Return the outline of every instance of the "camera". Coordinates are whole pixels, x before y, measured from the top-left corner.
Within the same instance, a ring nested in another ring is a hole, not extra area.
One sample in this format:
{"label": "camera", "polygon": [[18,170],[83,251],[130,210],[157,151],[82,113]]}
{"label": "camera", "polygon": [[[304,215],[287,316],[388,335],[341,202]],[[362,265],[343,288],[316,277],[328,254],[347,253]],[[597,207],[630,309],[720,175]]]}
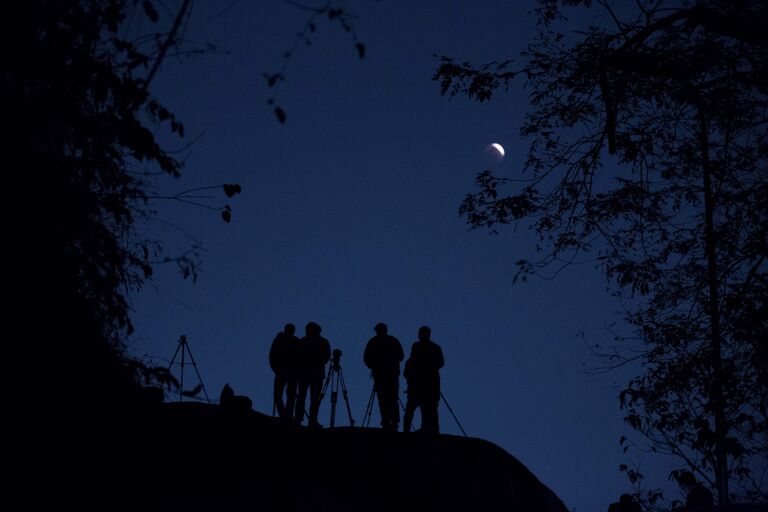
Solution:
{"label": "camera", "polygon": [[340,364],[340,358],[342,354],[341,350],[337,348],[332,351],[332,362],[333,366],[338,367]]}

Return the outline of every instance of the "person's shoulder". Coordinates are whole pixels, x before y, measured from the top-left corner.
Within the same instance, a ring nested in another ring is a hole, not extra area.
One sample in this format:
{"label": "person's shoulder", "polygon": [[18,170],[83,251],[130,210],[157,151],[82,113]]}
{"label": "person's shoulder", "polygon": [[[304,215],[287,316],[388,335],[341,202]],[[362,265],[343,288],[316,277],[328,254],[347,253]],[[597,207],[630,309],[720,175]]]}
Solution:
{"label": "person's shoulder", "polygon": [[712,497],[712,493],[709,488],[702,483],[701,482],[697,482],[694,487],[694,491],[701,495],[701,496]]}
{"label": "person's shoulder", "polygon": [[713,496],[710,490],[700,482],[697,482],[693,487],[687,498],[686,503],[688,507],[701,507],[712,506],[714,503]]}

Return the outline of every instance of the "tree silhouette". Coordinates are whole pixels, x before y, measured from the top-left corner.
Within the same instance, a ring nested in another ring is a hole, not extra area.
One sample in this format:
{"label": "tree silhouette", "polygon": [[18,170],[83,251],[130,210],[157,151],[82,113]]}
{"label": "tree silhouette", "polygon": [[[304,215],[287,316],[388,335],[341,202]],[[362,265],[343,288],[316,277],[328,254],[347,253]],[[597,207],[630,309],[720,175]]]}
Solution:
{"label": "tree silhouette", "polygon": [[[635,338],[616,337],[619,345],[607,354],[610,367],[638,362],[643,373],[630,381],[619,397],[628,423],[650,441],[651,450],[675,455],[715,486],[721,505],[732,498],[765,499],[765,470],[768,457],[768,388],[765,341],[768,330],[768,167],[768,73],[768,8],[762,2],[701,0],[668,7],[657,1],[637,2],[634,12],[615,13],[608,1],[594,1],[609,22],[566,34],[567,20],[559,1],[541,0],[537,10],[541,30],[516,69],[510,60],[477,67],[444,57],[434,76],[443,94],[462,95],[484,102],[518,76],[525,77],[533,107],[520,131],[533,140],[523,169],[531,175],[517,180],[483,171],[476,177],[479,190],[466,196],[459,210],[471,226],[488,228],[528,220],[539,236],[541,256],[537,260],[521,259],[516,279],[573,262],[579,254],[597,249],[598,261],[618,295],[625,299],[627,320],[634,329]],[[562,6],[590,6],[593,1],[568,0]]]}
{"label": "tree silhouette", "polygon": [[[158,144],[155,133],[163,125],[182,138],[185,126],[150,93],[149,87],[168,51],[179,47],[181,28],[190,11],[190,0],[183,1],[175,14],[150,1],[124,0],[61,2],[17,0],[3,4],[2,39],[4,68],[0,80],[8,135],[3,139],[4,153],[9,162],[10,210],[15,213],[12,229],[15,251],[11,268],[12,316],[20,338],[10,345],[9,359],[14,361],[11,378],[24,383],[17,404],[28,413],[32,402],[44,400],[46,404],[87,402],[89,408],[130,398],[144,369],[125,354],[125,338],[132,330],[127,294],[139,288],[151,276],[156,263],[175,261],[186,275],[194,275],[195,261],[188,256],[162,257],[162,244],[139,237],[134,226],[152,217],[150,187],[158,175],[179,177],[182,164]],[[224,185],[222,191],[229,197],[240,191],[238,185]],[[135,27],[149,26],[157,31],[137,36]],[[228,222],[231,209],[226,205],[217,209]],[[182,193],[174,196],[175,201],[190,199]]]}
{"label": "tree silhouette", "polygon": [[285,123],[287,118],[286,110],[277,102],[282,84],[286,79],[287,70],[293,58],[301,46],[311,46],[320,22],[325,21],[331,24],[336,24],[349,35],[354,44],[355,50],[359,59],[364,59],[366,54],[366,47],[359,39],[354,24],[356,17],[346,9],[341,1],[335,0],[326,0],[323,5],[316,7],[307,5],[291,0],[284,0],[286,4],[308,13],[308,17],[302,28],[296,34],[292,46],[282,53],[282,63],[279,71],[262,74],[270,91],[270,95],[266,102],[272,108],[279,123]]}

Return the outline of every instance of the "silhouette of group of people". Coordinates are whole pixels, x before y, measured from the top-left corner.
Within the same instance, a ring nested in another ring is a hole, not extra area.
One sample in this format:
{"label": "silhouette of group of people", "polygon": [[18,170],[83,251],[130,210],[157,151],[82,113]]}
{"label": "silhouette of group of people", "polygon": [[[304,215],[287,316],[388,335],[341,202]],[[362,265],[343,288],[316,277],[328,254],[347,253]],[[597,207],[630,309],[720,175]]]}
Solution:
{"label": "silhouette of group of people", "polygon": [[622,494],[618,502],[610,504],[608,508],[608,512],[642,512],[642,509],[639,503],[636,502],[631,495],[627,494]]}
{"label": "silhouette of group of people", "polygon": [[[704,512],[710,510],[714,507],[714,500],[711,491],[702,483],[697,481],[693,473],[689,471],[682,471],[675,474],[675,478],[678,484],[685,495],[685,502],[684,506],[678,502],[674,502],[672,510],[675,512]],[[622,494],[618,502],[610,504],[608,508],[608,512],[643,512],[640,505],[630,494]]]}
{"label": "silhouette of group of people", "polygon": [[703,484],[697,480],[692,472],[685,470],[676,475],[677,483],[685,494],[686,498],[684,507],[677,507],[682,512],[693,512],[701,510],[706,510],[714,507],[714,499],[710,490]]}
{"label": "silhouette of group of people", "polygon": [[[317,420],[320,402],[320,395],[325,375],[325,366],[331,355],[330,342],[320,335],[322,327],[314,322],[309,322],[305,328],[305,336],[300,339],[295,335],[295,325],[287,324],[282,332],[278,333],[271,346],[269,356],[270,366],[275,374],[274,387],[274,405],[282,421],[301,424],[304,419],[307,393],[310,397],[308,424],[312,427],[320,426]],[[287,399],[283,401],[284,394]]]}
{"label": "silhouette of group of people", "polygon": [[404,376],[408,384],[408,395],[405,408],[404,419],[404,431],[410,431],[412,419],[417,408],[421,410],[422,425],[421,430],[427,433],[439,433],[438,408],[441,395],[439,370],[444,366],[444,357],[440,346],[431,340],[431,331],[429,327],[424,326],[419,329],[418,340],[412,346],[410,358],[405,362]]}
{"label": "silhouette of group of people", "polygon": [[[275,374],[274,385],[274,405],[282,422],[301,425],[305,415],[306,397],[308,391],[310,398],[308,421],[309,427],[320,427],[317,419],[325,375],[325,366],[331,357],[330,343],[320,335],[321,328],[315,321],[306,324],[306,335],[300,339],[295,335],[295,325],[287,324],[282,332],[278,333],[271,346],[269,356],[270,365]],[[403,432],[410,432],[416,409],[420,409],[422,420],[421,432],[439,433],[438,407],[441,396],[439,370],[445,365],[441,347],[431,339],[431,329],[423,325],[418,332],[418,340],[412,344],[410,356],[402,371],[407,384],[407,399],[403,421]],[[375,334],[366,345],[363,359],[366,366],[370,368],[379,405],[382,429],[397,432],[400,422],[400,407],[399,395],[400,365],[405,355],[400,341],[388,333],[388,326],[379,322],[374,328]]]}

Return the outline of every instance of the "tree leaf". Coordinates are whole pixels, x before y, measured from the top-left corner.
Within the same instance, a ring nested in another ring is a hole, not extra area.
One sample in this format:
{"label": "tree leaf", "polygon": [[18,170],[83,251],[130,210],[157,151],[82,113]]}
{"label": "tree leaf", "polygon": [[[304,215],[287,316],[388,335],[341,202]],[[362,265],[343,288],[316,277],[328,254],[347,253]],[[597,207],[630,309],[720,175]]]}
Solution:
{"label": "tree leaf", "polygon": [[285,123],[286,119],[286,115],[284,110],[280,107],[275,107],[274,112],[277,118],[280,123]]}
{"label": "tree leaf", "polygon": [[224,184],[223,187],[225,195],[229,198],[230,198],[239,193],[241,193],[241,188],[239,184]]}
{"label": "tree leaf", "polygon": [[149,0],[143,0],[143,6],[144,10],[148,18],[153,22],[157,22],[159,19],[159,15],[157,11]]}

